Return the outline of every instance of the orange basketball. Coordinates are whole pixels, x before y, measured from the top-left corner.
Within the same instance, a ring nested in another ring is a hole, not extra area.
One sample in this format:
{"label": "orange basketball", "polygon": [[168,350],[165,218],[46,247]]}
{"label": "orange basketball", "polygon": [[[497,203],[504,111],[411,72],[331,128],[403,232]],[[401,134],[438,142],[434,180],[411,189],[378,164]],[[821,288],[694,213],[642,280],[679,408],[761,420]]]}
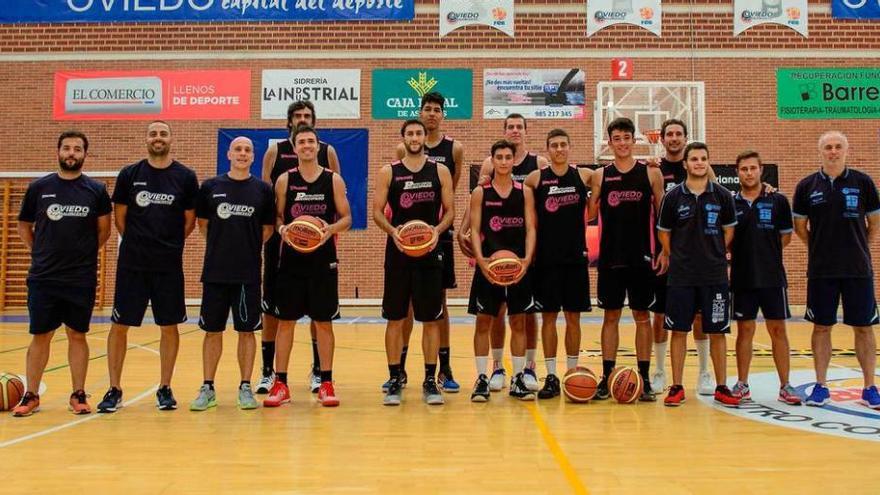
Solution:
{"label": "orange basketball", "polygon": [[7,372],[0,374],[0,411],[9,411],[18,404],[24,394],[25,390],[24,384],[18,375]]}
{"label": "orange basketball", "polygon": [[634,403],[640,396],[643,389],[643,382],[642,378],[637,371],[630,367],[622,367],[614,369],[608,381],[610,393],[620,403]]}
{"label": "orange basketball", "polygon": [[585,403],[592,399],[595,395],[598,384],[598,380],[596,376],[592,371],[585,367],[578,366],[567,371],[562,380],[562,390],[568,400],[575,403]]}
{"label": "orange basketball", "polygon": [[318,218],[308,215],[303,215],[298,217],[291,222],[285,230],[285,240],[297,251],[303,253],[310,253],[316,250],[319,246],[324,234],[324,223]]}
{"label": "orange basketball", "polygon": [[496,285],[505,286],[513,284],[521,274],[525,268],[517,255],[511,251],[505,250],[499,250],[492,254],[489,260],[488,267],[491,282]]}
{"label": "orange basketball", "polygon": [[406,223],[399,228],[398,233],[405,254],[412,257],[420,257],[425,255],[430,252],[435,239],[435,232],[433,227],[425,222],[417,220],[413,220]]}

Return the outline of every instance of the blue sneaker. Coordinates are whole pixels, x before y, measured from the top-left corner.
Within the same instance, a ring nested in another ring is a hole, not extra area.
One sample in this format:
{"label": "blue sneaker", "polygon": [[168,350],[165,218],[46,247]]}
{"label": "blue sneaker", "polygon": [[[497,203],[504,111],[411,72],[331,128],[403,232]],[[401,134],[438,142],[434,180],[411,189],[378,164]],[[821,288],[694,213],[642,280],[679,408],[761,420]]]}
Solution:
{"label": "blue sneaker", "polygon": [[826,405],[830,400],[830,393],[827,387],[821,385],[817,383],[813,387],[812,391],[805,401],[805,405],[820,407]]}
{"label": "blue sneaker", "polygon": [[455,381],[453,377],[451,368],[449,368],[440,371],[437,378],[437,382],[441,390],[448,393],[458,393],[460,390],[460,385]]}
{"label": "blue sneaker", "polygon": [[880,410],[880,395],[876,386],[873,386],[863,389],[861,399],[861,403],[872,409]]}
{"label": "blue sneaker", "polygon": [[[407,375],[405,371],[401,369],[400,382],[400,389],[405,388],[407,383]],[[391,383],[391,379],[390,379],[383,383],[381,388],[383,393],[387,393]]]}

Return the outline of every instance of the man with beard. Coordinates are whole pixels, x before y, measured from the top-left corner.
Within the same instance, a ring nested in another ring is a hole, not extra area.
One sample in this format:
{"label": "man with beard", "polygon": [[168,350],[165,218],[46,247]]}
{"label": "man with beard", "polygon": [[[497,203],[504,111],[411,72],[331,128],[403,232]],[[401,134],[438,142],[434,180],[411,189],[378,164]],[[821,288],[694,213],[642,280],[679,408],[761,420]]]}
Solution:
{"label": "man with beard", "polygon": [[27,391],[13,411],[14,416],[28,416],[40,409],[39,385],[50,354],[50,344],[56,330],[64,324],[69,347],[68,355],[73,387],[68,408],[75,414],[89,414],[91,410],[84,390],[90,351],[86,339],[95,299],[98,250],[109,238],[111,204],[105,185],[88,177],[81,172],[88,150],[88,138],[80,132],[69,131],[61,134],[57,144],[58,172],[32,182],[26,190],[18,220],[18,232],[25,245],[32,250],[32,261],[27,280],[30,332],[33,336],[26,356]]}
{"label": "man with beard", "polygon": [[141,325],[148,303],[152,305],[154,320],[161,330],[160,351],[161,371],[160,386],[157,392],[157,407],[161,410],[173,410],[178,407],[170,386],[179,346],[178,324],[186,321],[182,256],[185,240],[195,227],[195,204],[198,193],[198,183],[195,172],[170,157],[173,138],[170,125],[162,121],[154,121],[148,125],[146,139],[148,158],[123,168],[118,175],[112,199],[115,204],[115,224],[122,237],[117,268],[112,323],[107,345],[110,387],[98,407],[99,412],[112,413],[122,406],[121,376],[127,347],[128,327]]}

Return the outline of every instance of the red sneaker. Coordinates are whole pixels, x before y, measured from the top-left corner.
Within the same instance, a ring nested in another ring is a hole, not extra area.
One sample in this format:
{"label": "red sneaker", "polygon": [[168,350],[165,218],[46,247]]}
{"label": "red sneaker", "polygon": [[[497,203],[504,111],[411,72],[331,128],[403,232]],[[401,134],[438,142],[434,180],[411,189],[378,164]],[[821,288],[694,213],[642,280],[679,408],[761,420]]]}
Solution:
{"label": "red sneaker", "polygon": [[16,417],[24,417],[29,416],[38,411],[40,406],[39,395],[28,392],[27,391],[21,399],[18,405],[13,408],[12,413]]}
{"label": "red sneaker", "polygon": [[332,382],[327,381],[321,383],[318,392],[318,401],[325,407],[335,407],[339,405],[339,401],[335,394],[335,391]]}
{"label": "red sneaker", "polygon": [[670,387],[667,397],[664,400],[664,406],[676,407],[682,405],[685,401],[685,392],[683,386],[679,385],[674,385]]}
{"label": "red sneaker", "polygon": [[740,406],[741,399],[733,395],[733,394],[727,386],[723,385],[720,385],[716,387],[714,394],[714,402],[726,407],[730,407],[735,408]]}
{"label": "red sneaker", "polygon": [[269,395],[263,402],[263,407],[278,407],[291,401],[290,391],[287,384],[281,382],[276,380],[269,393]]}
{"label": "red sneaker", "polygon": [[87,394],[82,390],[77,390],[71,394],[69,402],[69,410],[74,414],[78,415],[91,414],[91,408],[87,401]]}

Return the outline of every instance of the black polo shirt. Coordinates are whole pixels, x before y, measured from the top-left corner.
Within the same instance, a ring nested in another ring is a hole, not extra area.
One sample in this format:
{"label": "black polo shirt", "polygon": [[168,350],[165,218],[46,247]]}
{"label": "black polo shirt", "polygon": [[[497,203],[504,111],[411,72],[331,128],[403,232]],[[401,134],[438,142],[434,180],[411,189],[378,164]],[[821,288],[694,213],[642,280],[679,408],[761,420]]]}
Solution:
{"label": "black polo shirt", "polygon": [[704,193],[697,196],[688,190],[684,181],[665,195],[661,206],[658,229],[671,234],[671,250],[668,286],[700,286],[724,284],[728,282],[727,271],[726,248],[724,238],[724,228],[736,225],[736,217],[733,197],[729,190],[710,180]]}
{"label": "black polo shirt", "polygon": [[786,276],[783,261],[781,235],[793,232],[791,209],[788,200],[784,195],[777,193],[767,193],[763,190],[753,203],[744,198],[741,193],[736,193],[735,200],[737,223],[731,249],[731,289],[774,288],[787,286]]}
{"label": "black polo shirt", "polygon": [[880,214],[880,201],[875,183],[867,174],[847,167],[842,174],[834,180],[820,170],[801,180],[797,186],[794,198],[793,212],[794,218],[807,218],[810,232],[808,251],[808,279],[830,278],[873,278],[873,272],[867,236],[866,216]]}

